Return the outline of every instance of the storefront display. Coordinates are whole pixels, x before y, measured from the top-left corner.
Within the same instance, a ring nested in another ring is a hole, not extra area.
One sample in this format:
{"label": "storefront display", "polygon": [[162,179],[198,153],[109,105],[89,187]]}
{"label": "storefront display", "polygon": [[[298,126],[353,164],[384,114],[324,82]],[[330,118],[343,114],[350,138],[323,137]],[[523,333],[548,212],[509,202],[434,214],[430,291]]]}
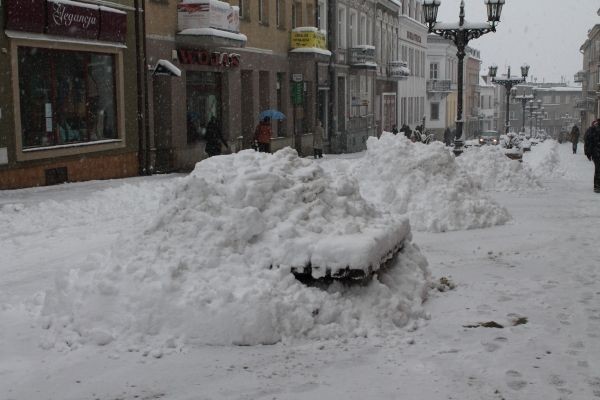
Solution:
{"label": "storefront display", "polygon": [[22,148],[41,147],[115,139],[119,138],[115,90],[115,55],[91,52],[60,50],[20,46],[18,50],[18,65],[22,139]]}
{"label": "storefront display", "polygon": [[221,114],[221,74],[214,72],[206,72],[188,71],[186,83],[187,111],[187,140],[188,144],[196,142],[204,138],[206,127],[212,117],[215,117],[220,125],[222,123]]}

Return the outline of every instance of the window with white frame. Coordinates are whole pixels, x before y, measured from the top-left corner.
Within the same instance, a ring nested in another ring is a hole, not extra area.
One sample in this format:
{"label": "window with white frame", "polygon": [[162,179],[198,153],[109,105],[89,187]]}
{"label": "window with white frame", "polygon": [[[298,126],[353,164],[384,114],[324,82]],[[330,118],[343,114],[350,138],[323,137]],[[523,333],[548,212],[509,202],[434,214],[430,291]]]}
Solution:
{"label": "window with white frame", "polygon": [[346,47],[346,11],[345,7],[340,7],[338,10],[338,48],[343,49],[347,48]]}
{"label": "window with white frame", "polygon": [[351,42],[349,47],[354,47],[359,44],[358,43],[358,18],[357,13],[355,10],[351,10],[350,13],[350,22],[349,26],[350,32],[350,38]]}
{"label": "window with white frame", "polygon": [[429,77],[431,80],[435,80],[439,79],[438,74],[439,73],[438,68],[438,63],[430,63],[430,73]]}
{"label": "window with white frame", "polygon": [[368,44],[367,39],[367,17],[365,14],[361,14],[360,19],[360,44],[365,45],[363,44]]}
{"label": "window with white frame", "polygon": [[327,31],[327,10],[326,5],[324,0],[319,0],[317,11],[317,26],[320,30]]}
{"label": "window with white frame", "polygon": [[242,18],[246,18],[246,1],[248,0],[238,0],[239,13],[239,17]]}

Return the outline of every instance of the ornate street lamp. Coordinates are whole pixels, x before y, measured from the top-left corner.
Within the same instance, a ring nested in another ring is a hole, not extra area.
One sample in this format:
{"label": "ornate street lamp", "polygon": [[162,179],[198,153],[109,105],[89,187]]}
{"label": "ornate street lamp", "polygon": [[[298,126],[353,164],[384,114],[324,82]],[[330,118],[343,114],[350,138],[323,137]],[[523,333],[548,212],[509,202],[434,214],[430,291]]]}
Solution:
{"label": "ornate street lamp", "polygon": [[483,0],[487,7],[488,17],[488,23],[471,24],[465,25],[464,0],[461,0],[458,23],[437,23],[437,17],[438,11],[441,1],[439,0],[424,0],[423,6],[423,10],[425,21],[428,26],[429,32],[443,37],[453,42],[457,48],[458,66],[458,90],[457,113],[455,145],[454,152],[457,156],[462,152],[463,112],[463,78],[464,58],[466,54],[465,50],[470,40],[478,38],[487,33],[496,31],[496,24],[500,22],[500,16],[505,0]]}
{"label": "ornate street lamp", "polygon": [[[517,89],[515,86],[512,90],[511,88],[511,94],[514,100],[519,101],[521,102],[522,108],[522,130],[520,131],[524,132],[525,130],[525,111],[526,105],[527,103],[535,98],[535,90],[534,88],[533,94],[525,94],[517,95]],[[522,74],[524,72],[528,72],[529,67],[527,65],[527,71],[523,70],[524,67],[522,67]]]}
{"label": "ornate street lamp", "polygon": [[506,78],[496,79],[497,66],[493,66],[489,68],[489,74],[492,79],[493,83],[500,85],[504,87],[506,92],[506,106],[505,129],[505,133],[508,133],[510,128],[509,114],[510,104],[510,97],[512,88],[521,83],[525,82],[528,75],[529,70],[529,66],[525,64],[521,68],[521,77],[511,77],[511,70],[509,65],[507,73]]}

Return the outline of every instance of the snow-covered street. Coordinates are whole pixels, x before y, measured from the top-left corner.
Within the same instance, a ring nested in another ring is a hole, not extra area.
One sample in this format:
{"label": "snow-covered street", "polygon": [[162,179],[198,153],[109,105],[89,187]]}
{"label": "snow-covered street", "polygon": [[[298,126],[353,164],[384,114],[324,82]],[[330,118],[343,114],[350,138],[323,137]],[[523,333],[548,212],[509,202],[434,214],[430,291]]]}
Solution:
{"label": "snow-covered street", "polygon": [[[325,299],[309,297],[292,283],[281,291],[297,297],[298,309],[306,301],[334,307],[345,304],[353,309],[358,334],[343,336],[335,331],[351,325],[343,319],[329,332],[317,324],[304,336],[280,329],[282,340],[272,345],[241,346],[221,345],[216,340],[171,346],[171,351],[120,348],[115,344],[91,345],[85,342],[71,349],[58,344],[65,333],[57,330],[52,346],[47,346],[41,313],[47,303],[48,292],[61,285],[69,269],[111,262],[108,251],[116,240],[126,242],[156,217],[162,197],[177,188],[180,200],[189,186],[182,184],[183,175],[156,176],[0,192],[0,276],[0,398],[8,400],[110,400],[157,399],[182,400],[234,399],[323,399],[588,400],[600,397],[600,195],[592,192],[593,166],[582,154],[572,155],[570,144],[554,145],[558,157],[553,164],[538,162],[548,140],[524,156],[529,175],[516,170],[505,176],[498,172],[492,177],[465,153],[465,161],[455,162],[442,147],[422,146],[413,166],[406,160],[412,178],[406,182],[395,176],[384,177],[397,191],[379,186],[376,179],[393,160],[385,150],[393,147],[383,142],[378,151],[357,159],[327,157],[321,161],[324,173],[308,171],[316,177],[349,190],[336,174],[353,173],[366,200],[389,205],[382,212],[410,215],[413,240],[429,263],[432,286],[421,310],[398,301],[406,310],[402,324],[365,323],[357,300],[368,299],[370,308],[382,307],[378,318],[390,317],[381,289],[352,294],[354,299]],[[481,185],[486,198],[475,197],[479,189],[446,166],[459,164],[484,182],[495,181],[497,186]],[[314,228],[295,225],[285,231],[287,237],[313,232]],[[65,293],[81,295],[93,285],[89,283]],[[114,319],[126,326],[119,309],[113,309]],[[522,179],[511,188],[506,185],[519,172]],[[410,148],[408,141],[392,149],[398,153]],[[296,318],[282,316],[280,320],[301,326]],[[68,303],[75,310],[86,296]],[[133,264],[147,255],[131,254]],[[434,184],[438,191],[416,191]],[[189,213],[182,216],[183,224],[196,214]],[[231,287],[243,284],[232,276]],[[86,321],[86,315],[74,313],[76,319]],[[71,324],[56,316],[55,324]],[[180,201],[173,214],[187,206]],[[251,282],[264,286],[267,278]],[[313,168],[302,160],[299,168]],[[140,333],[128,331],[128,340]],[[348,209],[356,210],[356,198]],[[99,304],[109,310],[114,305]]]}

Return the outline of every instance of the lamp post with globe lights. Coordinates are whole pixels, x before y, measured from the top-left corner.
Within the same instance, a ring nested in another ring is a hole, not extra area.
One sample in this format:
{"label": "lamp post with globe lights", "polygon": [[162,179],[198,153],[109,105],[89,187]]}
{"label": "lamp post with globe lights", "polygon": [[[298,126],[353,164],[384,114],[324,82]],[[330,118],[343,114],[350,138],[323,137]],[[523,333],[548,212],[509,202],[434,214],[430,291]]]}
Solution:
{"label": "lamp post with globe lights", "polygon": [[517,92],[516,87],[512,89],[511,94],[514,100],[519,101],[521,102],[522,108],[522,132],[525,132],[525,125],[526,113],[525,115],[526,107],[527,103],[531,101],[535,98],[535,93],[533,94],[524,94],[518,95]]}
{"label": "lamp post with globe lights", "polygon": [[530,129],[529,134],[533,136],[532,137],[536,136],[533,130],[534,115],[536,111],[540,106],[541,99],[536,101],[532,99],[532,100],[528,101],[527,105],[526,106],[526,111],[528,112],[530,123]]}
{"label": "lamp post with globe lights", "polygon": [[492,79],[493,83],[500,85],[504,87],[506,92],[506,102],[505,133],[508,133],[510,128],[509,112],[510,106],[510,97],[512,88],[521,83],[525,82],[528,75],[529,69],[529,65],[525,64],[521,67],[521,77],[511,77],[511,70],[509,65],[508,69],[507,74],[505,78],[500,78],[496,79],[497,66],[493,65],[489,67],[489,75]]}
{"label": "lamp post with globe lights", "polygon": [[458,66],[458,82],[457,117],[454,153],[458,155],[462,153],[463,113],[463,82],[464,58],[466,54],[465,50],[470,40],[476,39],[485,34],[496,31],[496,26],[500,21],[500,16],[505,0],[484,0],[484,3],[487,7],[488,21],[484,23],[466,23],[465,19],[464,4],[464,0],[461,0],[458,23],[445,23],[437,22],[437,13],[442,0],[424,0],[423,5],[423,13],[425,21],[428,26],[429,33],[433,33],[453,42],[457,48]]}

